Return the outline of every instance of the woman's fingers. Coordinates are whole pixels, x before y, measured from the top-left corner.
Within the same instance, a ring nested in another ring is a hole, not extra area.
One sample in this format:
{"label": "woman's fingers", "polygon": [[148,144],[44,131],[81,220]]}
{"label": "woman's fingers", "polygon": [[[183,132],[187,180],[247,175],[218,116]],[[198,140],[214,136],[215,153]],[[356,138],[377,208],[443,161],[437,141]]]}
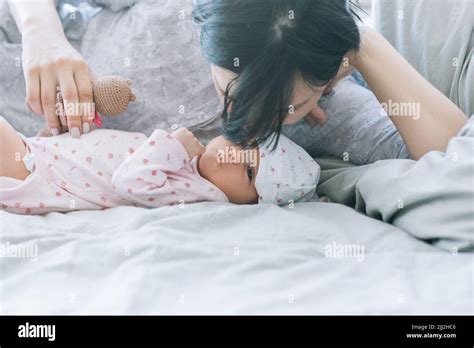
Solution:
{"label": "woman's fingers", "polygon": [[84,65],[79,67],[74,74],[75,81],[77,88],[78,98],[83,110],[81,115],[82,119],[82,127],[83,133],[88,133],[92,128],[95,111],[93,100],[92,83],[91,79],[91,75],[89,69],[84,62]]}
{"label": "woman's fingers", "polygon": [[57,81],[54,74],[49,70],[43,70],[40,75],[40,92],[42,108],[49,128],[50,128],[53,135],[58,135],[60,132],[60,124],[56,110],[56,89]]}
{"label": "woman's fingers", "polygon": [[44,115],[41,101],[40,86],[40,77],[38,69],[30,69],[26,74],[26,80],[25,78],[26,86],[26,103],[30,110],[35,113],[39,115]]}
{"label": "woman's fingers", "polygon": [[67,125],[71,136],[75,138],[81,137],[82,129],[82,108],[79,101],[76,84],[74,80],[74,76],[72,71],[67,70],[63,70],[58,73],[59,84],[64,103],[64,109],[67,119]]}
{"label": "woman's fingers", "polygon": [[[91,113],[90,106],[88,111],[79,102],[91,102],[92,89],[90,83],[90,72],[87,64],[79,53],[65,39],[54,36],[39,36],[39,39],[34,36],[24,36],[22,59],[23,66],[27,89],[27,96],[26,101],[29,108],[34,112],[45,116],[49,127],[54,135],[59,134],[66,125],[73,137],[79,137],[83,131],[82,124],[87,123],[84,128],[90,131],[90,126],[88,122]],[[56,108],[57,90],[58,84],[63,98],[65,112],[67,120],[62,126]],[[38,51],[39,43],[42,49]],[[78,81],[76,85],[76,76]]]}

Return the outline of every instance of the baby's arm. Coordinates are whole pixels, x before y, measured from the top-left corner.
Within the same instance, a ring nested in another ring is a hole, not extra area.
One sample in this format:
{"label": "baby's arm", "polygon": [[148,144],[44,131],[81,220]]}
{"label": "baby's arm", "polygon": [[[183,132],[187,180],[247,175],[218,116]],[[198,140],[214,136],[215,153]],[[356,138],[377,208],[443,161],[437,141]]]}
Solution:
{"label": "baby's arm", "polygon": [[145,143],[140,146],[114,173],[112,179],[112,183],[116,192],[122,197],[131,202],[146,206],[160,206],[180,201],[180,197],[187,188],[186,183],[179,179],[179,174],[177,174],[195,155],[191,142],[186,141],[190,136],[182,137],[185,131],[181,130],[176,131],[171,135],[161,130],[156,130]]}

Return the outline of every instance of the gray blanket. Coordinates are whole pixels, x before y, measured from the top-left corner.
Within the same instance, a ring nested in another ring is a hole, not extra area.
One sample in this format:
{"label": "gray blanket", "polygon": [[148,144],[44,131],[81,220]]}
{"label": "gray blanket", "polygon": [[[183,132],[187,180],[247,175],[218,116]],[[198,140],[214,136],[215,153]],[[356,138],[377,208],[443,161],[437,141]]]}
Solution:
{"label": "gray blanket", "polygon": [[234,205],[227,203],[201,203],[154,209],[122,207],[101,211],[82,211],[65,214],[51,213],[44,216],[19,216],[0,211],[0,314],[304,314],[472,314],[472,254],[442,251],[394,226],[368,217],[342,204],[311,202],[282,207],[271,205]]}
{"label": "gray blanket", "polygon": [[397,226],[417,238],[424,240],[444,249],[452,251],[474,251],[474,118],[470,118],[460,133],[449,142],[446,152],[431,151],[419,160],[382,160],[371,165],[352,167],[344,163],[320,160],[320,164],[324,169],[317,191],[319,195],[327,195],[331,201],[346,204],[369,216]]}

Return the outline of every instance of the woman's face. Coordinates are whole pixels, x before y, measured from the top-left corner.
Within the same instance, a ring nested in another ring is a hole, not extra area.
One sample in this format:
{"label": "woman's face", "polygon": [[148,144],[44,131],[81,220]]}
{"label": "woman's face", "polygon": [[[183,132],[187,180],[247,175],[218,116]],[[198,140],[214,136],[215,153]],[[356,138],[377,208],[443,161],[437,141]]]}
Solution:
{"label": "woman's face", "polygon": [[[297,80],[294,91],[292,102],[289,106],[289,112],[285,119],[284,124],[290,124],[295,123],[304,118],[313,126],[317,124],[323,124],[326,120],[326,116],[323,110],[318,106],[318,102],[321,96],[326,89],[326,86],[318,87],[313,87],[309,86],[301,80]],[[237,75],[233,72],[215,65],[211,65],[211,73],[216,90],[222,102],[224,102],[225,91],[228,85]]]}

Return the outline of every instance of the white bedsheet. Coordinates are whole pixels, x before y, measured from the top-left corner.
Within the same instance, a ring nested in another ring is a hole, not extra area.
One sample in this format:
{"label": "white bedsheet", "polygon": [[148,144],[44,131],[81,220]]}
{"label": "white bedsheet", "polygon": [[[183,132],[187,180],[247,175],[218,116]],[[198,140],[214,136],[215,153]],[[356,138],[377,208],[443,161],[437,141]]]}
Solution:
{"label": "white bedsheet", "polygon": [[[0,258],[0,314],[184,314],[208,314],[213,313],[252,314],[303,313],[307,314],[444,313],[464,314],[473,313],[473,254],[455,254],[437,249],[388,224],[369,218],[345,206],[329,203],[298,203],[293,209],[267,205],[244,206],[216,203],[202,203],[149,210],[131,207],[121,207],[103,211],[84,211],[65,214],[53,213],[43,216],[19,216],[0,211],[1,243],[5,247],[36,245],[38,249],[37,259],[6,257]],[[326,258],[327,245],[362,244],[366,252],[359,258]]]}

